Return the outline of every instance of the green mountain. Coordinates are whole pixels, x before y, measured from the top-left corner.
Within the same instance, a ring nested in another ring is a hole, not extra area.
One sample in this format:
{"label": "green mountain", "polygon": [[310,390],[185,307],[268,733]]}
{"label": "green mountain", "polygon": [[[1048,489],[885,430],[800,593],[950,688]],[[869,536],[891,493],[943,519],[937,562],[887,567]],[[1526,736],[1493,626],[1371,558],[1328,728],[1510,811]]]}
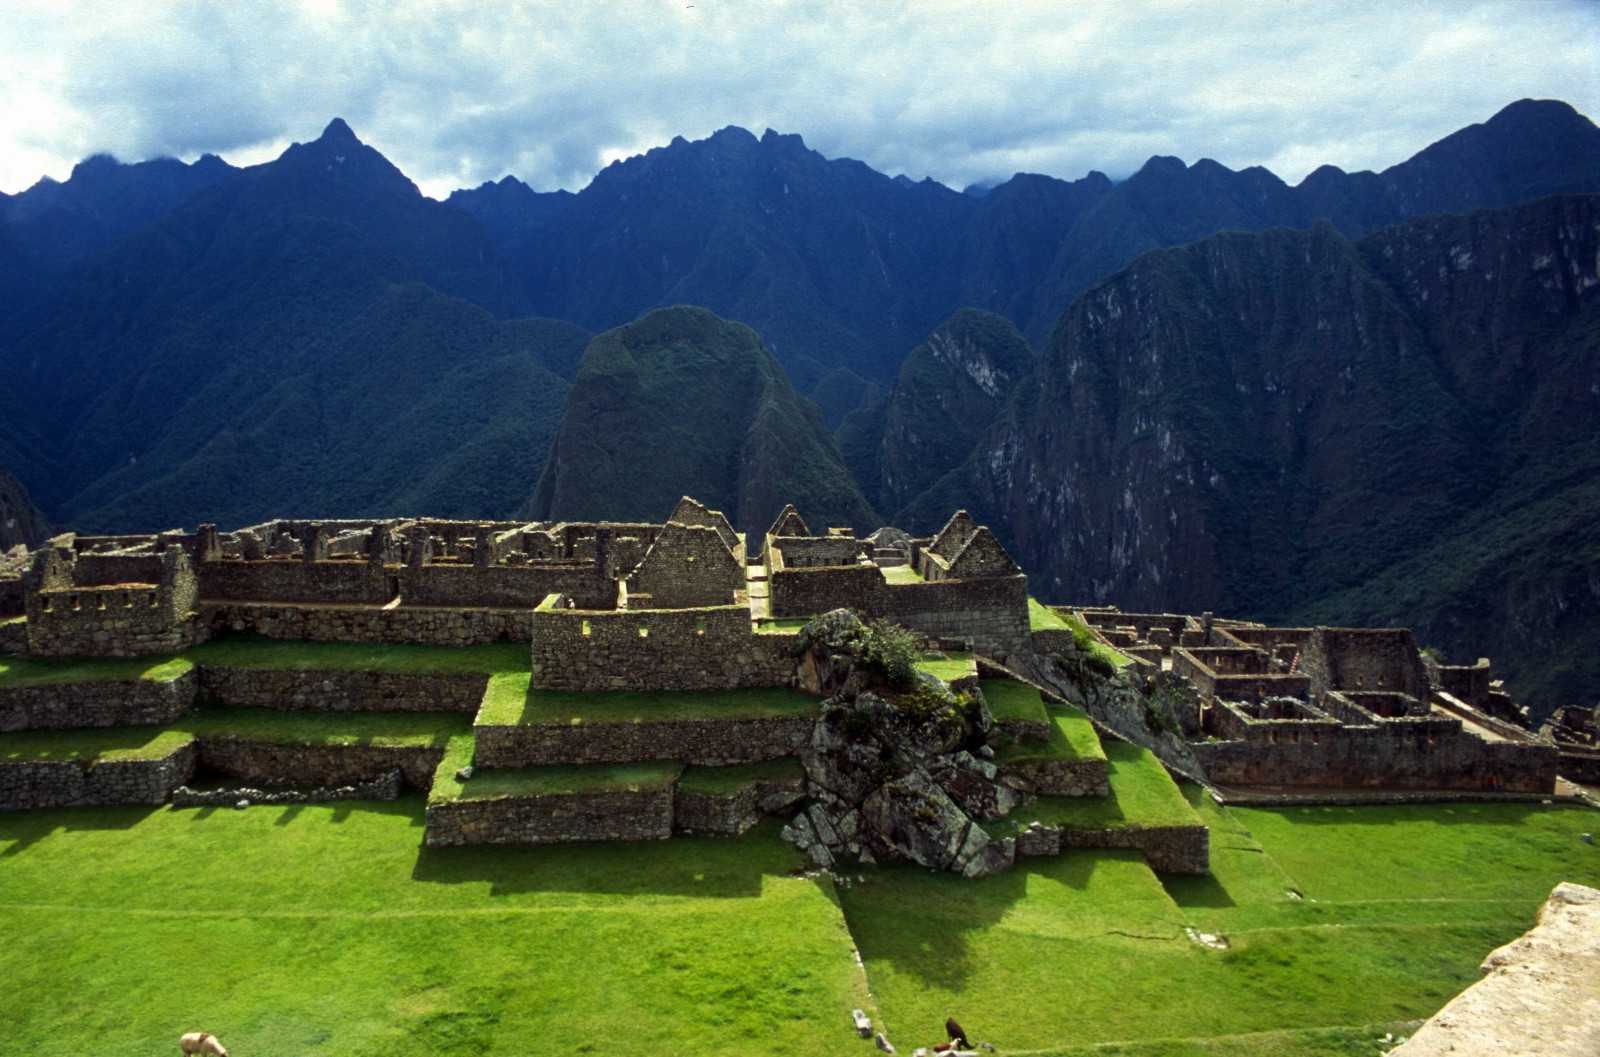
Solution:
{"label": "green mountain", "polygon": [[1420,218],[1351,243],[1325,222],[1308,231],[1220,234],[1181,248],[1155,251],[1084,293],[1061,319],[1039,365],[965,463],[917,501],[930,507],[959,498],[994,525],[1049,599],[1115,603],[1129,609],[1208,610],[1277,620],[1407,624],[1455,658],[1493,654],[1521,693],[1544,707],[1592,698],[1600,637],[1600,518],[1600,295],[1600,196],[1551,197],[1507,209]]}
{"label": "green mountain", "polygon": [[787,502],[793,502],[811,524],[875,527],[875,516],[850,475],[815,406],[796,393],[778,363],[750,327],[725,321],[705,309],[680,306],[655,311],[593,338],[584,354],[531,506],[534,518],[556,520],[659,520],[686,494],[725,512],[739,531],[763,532]]}
{"label": "green mountain", "polygon": [[949,516],[948,510],[935,522],[905,521],[899,511],[963,462],[1003,408],[1017,382],[1032,372],[1035,354],[1008,319],[979,309],[962,309],[909,354],[890,392],[880,401],[848,415],[837,436],[847,464],[877,509],[896,512],[890,522],[914,532],[935,532]]}
{"label": "green mountain", "polygon": [[49,536],[50,524],[33,504],[26,489],[4,467],[0,465],[0,552],[7,551],[19,544],[35,547]]}
{"label": "green mountain", "polygon": [[172,211],[110,248],[71,266],[47,299],[15,320],[0,362],[23,396],[0,396],[0,407],[17,406],[17,426],[0,435],[0,459],[32,485],[35,498],[55,519],[87,531],[140,530],[212,520],[229,525],[284,514],[357,516],[422,510],[450,516],[504,516],[518,507],[543,463],[586,331],[550,320],[499,321],[485,308],[449,294],[464,291],[491,308],[510,305],[499,260],[472,217],[422,196],[407,178],[336,120],[317,142],[291,147],[278,161],[225,175]]}

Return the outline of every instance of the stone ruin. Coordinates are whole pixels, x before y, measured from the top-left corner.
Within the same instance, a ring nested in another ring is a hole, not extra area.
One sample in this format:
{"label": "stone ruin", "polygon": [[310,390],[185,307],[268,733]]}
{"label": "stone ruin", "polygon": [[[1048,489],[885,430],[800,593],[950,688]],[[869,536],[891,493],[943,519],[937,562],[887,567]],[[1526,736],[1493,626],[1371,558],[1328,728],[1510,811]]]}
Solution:
{"label": "stone ruin", "polygon": [[[468,645],[505,641],[529,644],[531,693],[584,694],[623,690],[694,693],[783,687],[814,695],[815,713],[736,722],[476,724],[478,768],[661,762],[661,778],[647,789],[570,797],[557,804],[461,801],[429,806],[428,843],[659,838],[678,830],[741,832],[767,811],[794,812],[787,833],[820,864],[899,859],[966,874],[992,873],[1020,854],[1055,853],[1063,844],[1042,833],[995,840],[986,829],[1032,795],[1106,795],[1105,775],[997,769],[992,753],[1008,737],[1048,738],[1048,730],[998,732],[976,679],[887,686],[858,652],[861,626],[881,620],[911,631],[924,651],[969,652],[984,672],[1035,687],[1043,700],[1083,706],[1101,736],[1147,746],[1173,773],[1228,790],[1294,798],[1341,790],[1436,795],[1550,795],[1559,751],[1527,730],[1525,717],[1482,663],[1454,668],[1425,661],[1403,629],[1280,628],[1197,616],[1040,606],[1029,598],[1027,578],[990,530],[959,510],[936,536],[920,538],[886,527],[863,539],[842,528],[815,535],[797,510],[785,508],[760,540],[741,537],[721,514],[685,497],[662,523],[473,521],[425,519],[270,521],[240,529],[119,536],[64,535],[0,565],[0,649],[40,657],[117,657],[177,653],[219,635],[246,633],[279,639]],[[260,672],[204,666],[158,694],[128,683],[0,688],[0,730],[167,722],[199,694],[240,707],[475,710],[484,677]],[[428,788],[439,757],[339,750],[255,752],[202,742],[130,784],[144,800],[182,783],[198,761],[255,782],[290,775],[333,789],[401,769],[407,784]],[[726,798],[695,791],[683,768],[741,766],[786,758],[803,762],[803,778],[754,777]],[[117,791],[88,789],[76,770],[44,797],[32,795],[34,778],[0,776],[0,805],[89,802]],[[1161,860],[1167,869],[1205,869],[1202,838]],[[1562,722],[1577,760],[1593,725]],[[1145,845],[1153,864],[1167,852]]]}

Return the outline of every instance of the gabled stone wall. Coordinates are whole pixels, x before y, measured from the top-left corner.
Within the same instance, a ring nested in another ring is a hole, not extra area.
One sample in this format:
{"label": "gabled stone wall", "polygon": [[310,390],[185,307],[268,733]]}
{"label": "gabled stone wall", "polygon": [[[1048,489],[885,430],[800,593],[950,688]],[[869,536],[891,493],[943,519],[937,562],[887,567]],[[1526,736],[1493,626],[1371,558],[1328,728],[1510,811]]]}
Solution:
{"label": "gabled stone wall", "polygon": [[[662,529],[628,581],[628,596],[649,596],[648,609],[668,609],[731,605],[746,585],[744,565],[727,546],[714,528],[669,522]],[[579,598],[577,604],[585,608],[583,599]]]}

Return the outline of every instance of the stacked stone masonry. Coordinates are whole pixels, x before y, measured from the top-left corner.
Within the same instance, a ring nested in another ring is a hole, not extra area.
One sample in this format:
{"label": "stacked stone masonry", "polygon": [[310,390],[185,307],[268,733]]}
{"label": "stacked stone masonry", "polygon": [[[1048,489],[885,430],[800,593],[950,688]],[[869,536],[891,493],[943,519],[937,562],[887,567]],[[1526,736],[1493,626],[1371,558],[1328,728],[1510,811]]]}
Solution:
{"label": "stacked stone masonry", "polygon": [[489,679],[485,674],[440,675],[349,670],[247,669],[202,665],[199,669],[199,690],[201,698],[231,707],[344,712],[450,712],[475,714],[480,705]]}
{"label": "stacked stone masonry", "polygon": [[170,679],[90,680],[40,685],[0,686],[0,731],[55,730],[170,723],[179,718],[194,703],[198,681],[192,669]]}
{"label": "stacked stone masonry", "polygon": [[128,804],[163,804],[173,789],[188,781],[196,768],[196,750],[192,744],[183,744],[160,758],[144,760],[38,760],[0,763],[0,811],[77,806]]}
{"label": "stacked stone masonry", "polygon": [[788,716],[745,719],[655,720],[644,722],[605,722],[481,725],[475,727],[477,765],[501,769],[564,763],[597,764],[668,760],[708,767],[759,762],[794,755],[807,744],[816,716],[808,713]]}

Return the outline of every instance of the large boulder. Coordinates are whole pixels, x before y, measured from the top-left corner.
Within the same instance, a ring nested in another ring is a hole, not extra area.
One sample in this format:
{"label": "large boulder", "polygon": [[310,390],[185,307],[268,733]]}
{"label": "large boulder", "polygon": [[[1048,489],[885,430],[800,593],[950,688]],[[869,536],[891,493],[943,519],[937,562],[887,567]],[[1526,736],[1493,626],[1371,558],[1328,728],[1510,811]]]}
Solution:
{"label": "large boulder", "polygon": [[884,631],[868,628],[848,611],[834,611],[808,624],[799,635],[802,681],[809,689],[829,695],[803,756],[811,805],[784,830],[784,836],[826,869],[851,858],[864,862],[907,860],[973,877],[1010,866],[1016,853],[1013,840],[993,841],[977,822],[1002,818],[1022,800],[1016,783],[1000,776],[994,764],[979,756],[1004,739],[978,689],[957,692],[941,680],[901,665],[899,685],[891,685],[891,668],[882,663]]}

